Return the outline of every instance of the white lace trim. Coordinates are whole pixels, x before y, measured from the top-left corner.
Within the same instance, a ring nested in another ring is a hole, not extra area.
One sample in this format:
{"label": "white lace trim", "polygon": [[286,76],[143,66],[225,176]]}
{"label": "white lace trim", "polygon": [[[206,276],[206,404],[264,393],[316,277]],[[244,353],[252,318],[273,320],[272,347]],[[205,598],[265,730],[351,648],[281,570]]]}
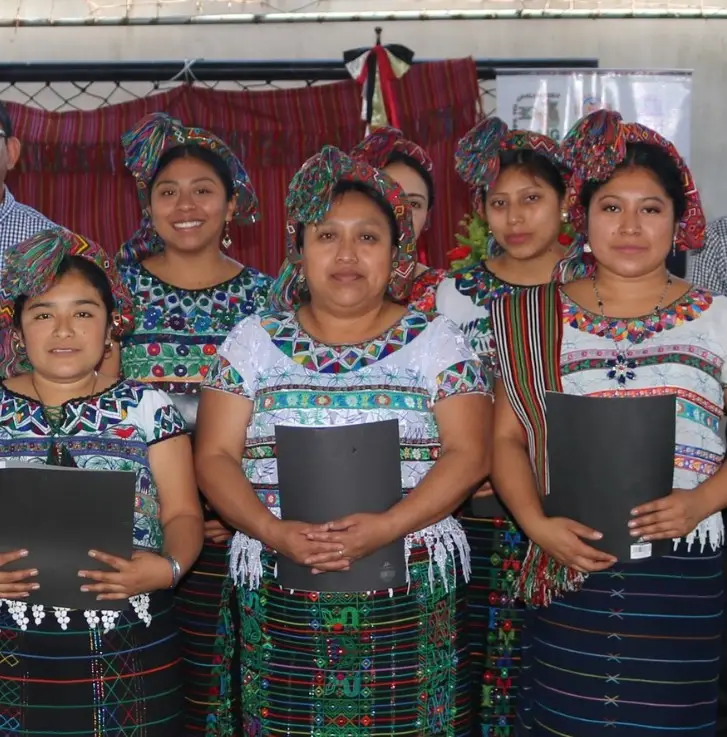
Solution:
{"label": "white lace trim", "polygon": [[[465,531],[459,523],[451,517],[447,518],[416,533],[407,536],[405,540],[405,560],[407,568],[407,583],[410,584],[409,562],[412,548],[422,545],[426,547],[429,557],[429,566],[428,579],[431,591],[435,584],[435,568],[447,591],[448,585],[446,573],[448,565],[451,561],[456,577],[458,558],[465,582],[469,581],[471,569],[470,550]],[[263,546],[261,542],[238,531],[231,542],[229,567],[232,580],[239,586],[244,585],[253,590],[259,587],[263,575],[262,556]]]}
{"label": "white lace trim", "polygon": [[676,552],[681,542],[686,542],[687,550],[691,551],[693,545],[698,542],[700,545],[700,552],[703,552],[708,542],[713,552],[715,552],[723,546],[725,541],[725,532],[722,514],[718,512],[705,519],[688,535],[684,538],[675,538],[673,541],[673,547]]}
{"label": "white lace trim", "polygon": [[[6,599],[0,599],[0,607],[5,606],[8,612],[21,630],[26,631],[32,619],[35,626],[39,626],[49,612],[54,616],[61,630],[67,630],[70,619],[69,613],[71,609],[60,607],[47,607],[36,604],[31,605],[26,602]],[[83,613],[90,629],[96,629],[100,623],[105,634],[115,628],[117,621],[121,614],[119,610],[85,610]],[[149,611],[150,599],[149,593],[131,597],[129,601],[139,620],[150,626],[152,617]]]}

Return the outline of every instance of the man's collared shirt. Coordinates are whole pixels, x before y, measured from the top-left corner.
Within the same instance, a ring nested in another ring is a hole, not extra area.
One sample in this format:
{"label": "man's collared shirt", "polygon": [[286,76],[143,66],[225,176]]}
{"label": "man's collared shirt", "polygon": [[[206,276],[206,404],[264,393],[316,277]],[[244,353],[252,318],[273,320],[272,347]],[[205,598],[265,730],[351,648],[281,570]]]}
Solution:
{"label": "man's collared shirt", "polygon": [[704,247],[692,253],[688,260],[687,279],[697,286],[722,295],[727,295],[727,216],[709,223],[706,229]]}
{"label": "man's collared shirt", "polygon": [[0,203],[0,271],[4,266],[5,257],[8,249],[29,238],[40,231],[48,228],[57,227],[54,223],[34,209],[17,201],[6,186],[4,192],[4,197]]}

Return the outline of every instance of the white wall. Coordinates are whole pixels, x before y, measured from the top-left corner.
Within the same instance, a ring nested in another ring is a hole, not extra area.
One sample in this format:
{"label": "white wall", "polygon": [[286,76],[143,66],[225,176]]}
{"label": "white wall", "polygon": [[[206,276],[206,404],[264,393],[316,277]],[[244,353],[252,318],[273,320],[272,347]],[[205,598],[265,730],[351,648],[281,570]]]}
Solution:
{"label": "white wall", "polygon": [[[692,165],[710,217],[727,215],[727,177],[722,176],[727,163],[727,53],[727,22],[718,20],[523,20],[384,22],[384,41],[404,43],[416,51],[418,58],[450,58],[470,55],[476,58],[519,58],[598,57],[602,68],[694,69]],[[344,49],[368,45],[373,41],[373,23],[342,23],[271,25],[214,25],[57,28],[0,28],[0,57],[2,61],[160,60],[201,58],[208,59],[338,59]]]}

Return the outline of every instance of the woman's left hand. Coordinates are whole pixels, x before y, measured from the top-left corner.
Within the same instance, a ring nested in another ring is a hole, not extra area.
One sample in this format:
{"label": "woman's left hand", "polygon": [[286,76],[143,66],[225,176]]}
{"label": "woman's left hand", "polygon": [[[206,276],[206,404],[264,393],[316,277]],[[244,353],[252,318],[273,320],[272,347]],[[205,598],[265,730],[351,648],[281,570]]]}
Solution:
{"label": "woman's left hand", "polygon": [[96,582],[82,585],[81,590],[96,593],[98,601],[125,599],[136,595],[169,588],[173,580],[173,572],[169,561],[160,555],[154,553],[138,551],[133,553],[131,561],[99,551],[89,551],[89,556],[106,564],[115,569],[113,572],[90,570],[80,570],[78,576]]}
{"label": "woman's left hand", "polygon": [[[391,528],[383,514],[358,513],[313,528],[306,535],[310,541],[341,543],[343,548],[340,556],[352,562],[369,555],[392,541]],[[305,563],[313,568],[314,573],[322,572],[328,569],[323,565],[316,567],[320,556],[312,556]]]}
{"label": "woman's left hand", "polygon": [[698,488],[690,491],[674,489],[670,495],[661,499],[642,505],[632,510],[633,519],[629,522],[630,534],[645,541],[683,537],[692,532],[702,520],[706,518],[710,512],[705,503],[702,495]]}

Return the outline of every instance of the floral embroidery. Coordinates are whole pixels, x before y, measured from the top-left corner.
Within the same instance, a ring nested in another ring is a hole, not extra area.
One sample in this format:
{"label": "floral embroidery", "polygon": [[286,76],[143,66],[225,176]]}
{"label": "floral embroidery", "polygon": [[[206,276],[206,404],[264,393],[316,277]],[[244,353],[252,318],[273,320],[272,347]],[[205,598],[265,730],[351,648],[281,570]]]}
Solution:
{"label": "floral embroidery", "polygon": [[628,380],[633,380],[635,376],[634,370],[637,366],[636,361],[625,353],[618,353],[615,357],[606,361],[606,365],[608,368],[608,378],[617,380],[620,385],[625,385]]}
{"label": "floral embroidery", "polygon": [[676,301],[652,315],[629,319],[612,318],[601,316],[584,309],[561,291],[561,295],[564,321],[573,328],[618,342],[624,340],[638,344],[664,331],[669,330],[696,319],[712,304],[713,298],[711,292],[693,287]]}
{"label": "floral embroidery", "polygon": [[509,283],[501,279],[488,269],[484,262],[472,267],[467,267],[456,272],[452,275],[454,279],[457,290],[462,294],[470,297],[475,305],[482,306],[490,301],[511,293],[523,286]]}
{"label": "floral embroidery", "polygon": [[137,262],[122,267],[121,275],[134,300],[136,331],[124,340],[122,347],[123,373],[128,377],[178,390],[190,383],[197,383],[204,379],[220,345],[232,329],[241,319],[262,309],[266,303],[270,278],[247,266],[236,276],[221,284],[198,290],[184,290],[165,283],[153,275]]}
{"label": "floral embroidery", "polygon": [[446,270],[430,269],[418,276],[413,284],[409,299],[410,308],[428,315],[432,314],[436,312],[436,302],[437,288],[447,275]]}

